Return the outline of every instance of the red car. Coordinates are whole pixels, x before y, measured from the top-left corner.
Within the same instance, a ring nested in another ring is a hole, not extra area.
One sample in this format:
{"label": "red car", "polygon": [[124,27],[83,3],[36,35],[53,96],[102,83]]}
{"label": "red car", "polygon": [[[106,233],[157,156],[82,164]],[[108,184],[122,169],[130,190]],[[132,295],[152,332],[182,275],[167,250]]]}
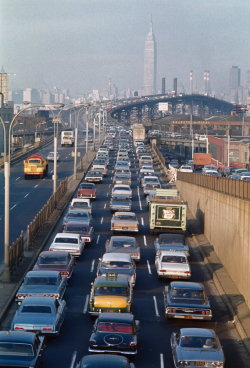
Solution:
{"label": "red car", "polygon": [[62,276],[67,276],[65,277],[70,278],[72,274],[74,266],[75,263],[74,258],[71,254],[65,251],[57,251],[53,252],[49,251],[44,251],[42,252],[41,252],[35,265],[33,269],[33,270],[46,271],[50,270],[53,271],[58,271],[60,272]]}
{"label": "red car", "polygon": [[81,182],[77,191],[77,197],[80,198],[90,198],[95,199],[96,197],[96,188],[94,183],[92,183],[82,182],[82,184]]}
{"label": "red car", "polygon": [[80,234],[82,241],[83,239],[85,243],[89,243],[92,242],[94,230],[93,232],[93,227],[87,224],[85,224],[77,222],[71,222],[64,224],[62,233],[71,233]]}

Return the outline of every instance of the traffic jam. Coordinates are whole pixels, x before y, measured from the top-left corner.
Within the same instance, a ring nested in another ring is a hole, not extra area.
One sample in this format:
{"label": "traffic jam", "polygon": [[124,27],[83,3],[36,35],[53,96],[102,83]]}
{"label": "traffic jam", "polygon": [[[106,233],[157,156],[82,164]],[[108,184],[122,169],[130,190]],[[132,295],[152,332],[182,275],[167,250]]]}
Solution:
{"label": "traffic jam", "polygon": [[[149,144],[133,138],[130,130],[111,126],[107,131],[106,138],[85,175],[61,220],[60,231],[56,233],[46,250],[40,253],[32,270],[28,271],[15,297],[18,307],[11,322],[10,331],[0,331],[0,366],[39,367],[54,367],[47,358],[49,350],[59,355],[58,347],[66,327],[73,329],[66,339],[76,348],[66,354],[66,348],[60,353],[67,366],[61,363],[55,366],[72,368],[95,367],[105,368],[160,367],[225,367],[225,356],[217,332],[207,323],[215,318],[206,286],[196,278],[186,237],[187,223],[187,203],[181,199],[176,187],[170,186],[160,172]],[[88,335],[88,343],[83,343],[78,333],[79,327]],[[158,344],[160,351],[158,355],[154,355],[154,344]]]}

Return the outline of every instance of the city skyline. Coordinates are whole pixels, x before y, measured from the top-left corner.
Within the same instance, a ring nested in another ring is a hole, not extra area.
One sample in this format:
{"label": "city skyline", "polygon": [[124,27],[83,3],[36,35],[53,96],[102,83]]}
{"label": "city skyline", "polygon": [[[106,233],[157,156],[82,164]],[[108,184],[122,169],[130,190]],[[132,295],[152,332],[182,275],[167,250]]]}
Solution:
{"label": "city skyline", "polygon": [[158,88],[162,77],[166,77],[166,91],[172,90],[174,77],[178,77],[178,85],[181,91],[189,92],[189,73],[192,69],[194,74],[193,86],[195,91],[204,88],[203,73],[209,69],[211,90],[219,94],[229,91],[229,72],[232,65],[237,65],[241,68],[242,82],[244,87],[250,58],[249,37],[250,26],[248,19],[250,4],[247,0],[235,1],[225,1],[205,0],[201,2],[194,0],[179,0],[174,2],[159,0],[126,0],[109,0],[105,2],[98,0],[89,1],[71,0],[62,0],[59,10],[56,2],[45,0],[39,4],[29,0],[24,2],[0,0],[2,30],[1,35],[1,56],[0,61],[7,73],[16,73],[9,80],[10,88],[51,88],[55,86],[69,89],[74,94],[82,94],[94,89],[104,89],[111,77],[120,90],[129,89],[143,91],[143,56],[145,36],[148,30],[148,20],[151,13],[154,20],[154,31],[157,37],[158,53]]}

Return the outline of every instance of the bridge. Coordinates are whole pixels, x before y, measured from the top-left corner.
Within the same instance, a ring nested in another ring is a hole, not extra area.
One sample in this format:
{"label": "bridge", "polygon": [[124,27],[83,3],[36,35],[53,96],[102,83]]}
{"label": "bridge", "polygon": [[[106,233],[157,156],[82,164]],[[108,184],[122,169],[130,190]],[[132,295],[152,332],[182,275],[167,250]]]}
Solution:
{"label": "bridge", "polygon": [[154,120],[159,114],[158,103],[169,103],[169,110],[173,114],[180,112],[184,114],[191,113],[203,117],[210,115],[229,115],[233,109],[233,104],[216,98],[204,95],[194,94],[191,95],[180,95],[176,96],[162,95],[146,96],[127,101],[129,102],[123,103],[113,108],[110,112],[111,117],[117,120],[120,122],[125,120],[127,123],[131,123],[131,117],[136,116],[138,122],[142,122],[142,118],[145,114],[150,121]]}

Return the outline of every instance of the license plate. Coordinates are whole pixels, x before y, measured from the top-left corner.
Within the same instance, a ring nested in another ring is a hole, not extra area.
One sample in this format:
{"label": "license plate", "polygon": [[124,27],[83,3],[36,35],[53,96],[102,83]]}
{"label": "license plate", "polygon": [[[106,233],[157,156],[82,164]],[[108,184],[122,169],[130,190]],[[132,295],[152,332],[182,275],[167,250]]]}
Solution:
{"label": "license plate", "polygon": [[127,227],[122,227],[123,230],[127,230],[129,228]]}
{"label": "license plate", "polygon": [[186,319],[192,319],[193,317],[189,315],[183,317]]}
{"label": "license plate", "polygon": [[106,312],[113,313],[114,311],[114,309],[107,309]]}

